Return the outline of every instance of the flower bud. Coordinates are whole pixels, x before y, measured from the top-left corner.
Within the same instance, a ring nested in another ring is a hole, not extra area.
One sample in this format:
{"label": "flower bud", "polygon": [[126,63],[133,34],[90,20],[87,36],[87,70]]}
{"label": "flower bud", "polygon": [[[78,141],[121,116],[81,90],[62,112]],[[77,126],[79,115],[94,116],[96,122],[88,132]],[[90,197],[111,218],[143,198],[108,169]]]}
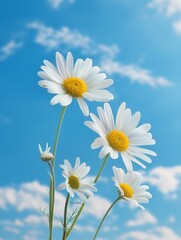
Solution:
{"label": "flower bud", "polygon": [[43,151],[41,146],[39,143],[38,147],[39,145],[39,150],[41,155],[40,156],[43,161],[47,162],[53,159],[54,157],[52,153],[50,151],[51,147],[48,147],[48,143],[47,142],[45,151]]}

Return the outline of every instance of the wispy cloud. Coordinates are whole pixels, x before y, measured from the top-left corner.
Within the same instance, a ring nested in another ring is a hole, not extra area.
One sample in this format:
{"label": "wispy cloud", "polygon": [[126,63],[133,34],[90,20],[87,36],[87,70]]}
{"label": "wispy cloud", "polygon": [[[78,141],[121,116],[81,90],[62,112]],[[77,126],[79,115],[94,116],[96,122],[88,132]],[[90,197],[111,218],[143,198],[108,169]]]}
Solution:
{"label": "wispy cloud", "polygon": [[23,44],[22,42],[17,42],[14,40],[10,40],[12,41],[7,42],[4,46],[0,47],[0,61],[2,61],[8,58],[12,55],[20,48],[24,45]]}
{"label": "wispy cloud", "polygon": [[156,186],[159,191],[167,197],[173,199],[177,197],[177,193],[180,187],[181,179],[181,166],[179,165],[180,166],[166,167],[157,167],[153,169],[146,174],[144,178],[147,183],[148,181],[151,185]]}
{"label": "wispy cloud", "polygon": [[168,221],[170,224],[175,223],[176,219],[175,220],[175,216],[171,215],[170,217],[169,215]]}
{"label": "wispy cloud", "polygon": [[158,11],[163,12],[168,16],[171,16],[177,13],[181,13],[181,1],[179,0],[151,0],[148,4],[148,6],[152,8],[156,8]]}
{"label": "wispy cloud", "polygon": [[57,9],[61,7],[64,2],[66,2],[70,4],[74,3],[76,1],[74,0],[48,0],[49,4],[53,7],[51,8]]}
{"label": "wispy cloud", "polygon": [[20,232],[19,229],[18,229],[14,227],[12,227],[8,226],[4,228],[4,230],[10,232],[14,234],[18,234]]}
{"label": "wispy cloud", "polygon": [[97,195],[94,196],[89,198],[88,204],[85,207],[84,212],[89,214],[97,218],[102,218],[105,213],[105,209],[108,209],[110,207],[111,203],[108,199]]}
{"label": "wispy cloud", "polygon": [[[39,183],[38,181],[34,181],[32,182],[23,183],[19,186],[15,187],[1,187],[0,190],[0,208],[5,210],[13,207],[13,209],[20,212],[29,210],[33,210],[37,211],[41,206],[42,210],[48,206],[48,187]],[[64,195],[62,193],[56,192],[56,198],[55,209],[59,214],[63,214],[63,208],[61,212],[58,206],[60,205],[64,205],[65,199]]]}
{"label": "wispy cloud", "polygon": [[181,34],[181,1],[179,0],[152,0],[148,3],[148,7],[153,8],[154,8],[158,11],[165,14],[166,17],[176,16],[178,19],[179,20],[174,20],[172,26],[176,33]]}
{"label": "wispy cloud", "polygon": [[169,239],[176,240],[181,240],[181,239],[172,229],[165,226],[160,226],[162,227],[156,227],[146,231],[131,231],[125,234],[124,234],[117,239],[122,240],[130,240],[128,239],[137,240],[171,240]]}
{"label": "wispy cloud", "polygon": [[37,22],[34,22],[27,24],[27,27],[33,29],[37,31],[37,33],[35,37],[35,42],[45,47],[48,51],[54,49],[58,49],[61,45],[66,46],[68,46],[72,48],[79,48],[83,50],[87,50],[89,48],[91,41],[92,40],[88,37],[83,35],[77,31],[75,30],[71,30],[67,27],[62,27],[58,30],[51,27],[47,26],[42,23]]}
{"label": "wispy cloud", "polygon": [[143,211],[145,212],[139,212],[136,214],[136,218],[132,220],[129,220],[126,224],[126,226],[130,227],[143,226],[141,225],[151,224],[155,224],[157,223],[157,219],[148,211]]}
{"label": "wispy cloud", "polygon": [[81,232],[79,233],[91,232],[95,232],[96,230],[97,229],[92,226],[88,225],[77,225],[79,224],[75,225],[75,230]]}
{"label": "wispy cloud", "polygon": [[179,34],[181,34],[181,19],[178,20],[174,22],[173,23],[173,29]]}
{"label": "wispy cloud", "polygon": [[151,71],[148,70],[135,65],[129,64],[131,65],[126,65],[114,60],[108,59],[110,60],[103,60],[101,64],[102,64],[102,69],[108,73],[109,74],[117,74],[121,76],[129,78],[132,82],[137,82],[141,84],[145,84],[149,85],[153,87],[160,86],[164,87],[167,86],[171,86],[172,84],[170,81],[163,77],[162,76],[156,77],[152,75]]}
{"label": "wispy cloud", "polygon": [[60,46],[64,46],[64,48],[70,49],[77,48],[85,55],[94,55],[98,56],[100,60],[100,64],[102,65],[102,69],[109,74],[117,74],[121,76],[121,77],[125,77],[129,79],[133,82],[137,82],[141,84],[146,84],[152,86],[169,86],[173,84],[165,78],[161,76],[157,77],[153,75],[150,70],[144,69],[132,64],[128,65],[119,62],[115,60],[117,56],[121,49],[115,44],[109,46],[101,43],[97,43],[89,37],[82,34],[76,30],[72,30],[67,27],[62,27],[58,30],[39,22],[32,22],[26,25],[28,26],[26,27],[36,30],[35,41],[36,43],[41,45],[49,51],[54,49],[57,50]]}
{"label": "wispy cloud", "polygon": [[46,48],[47,51],[54,50],[58,49],[59,47],[63,46],[68,49],[79,49],[83,54],[96,55],[101,55],[102,57],[106,57],[111,58],[115,57],[120,50],[118,46],[114,44],[109,46],[104,44],[98,44],[94,41],[88,36],[84,35],[77,30],[73,30],[69,28],[64,26],[59,29],[56,29],[39,22],[33,21],[35,22],[28,23],[27,26],[28,28],[36,30],[35,41],[38,44]]}
{"label": "wispy cloud", "polygon": [[110,226],[106,225],[108,226],[103,226],[102,231],[105,232],[111,232],[119,230],[118,226]]}

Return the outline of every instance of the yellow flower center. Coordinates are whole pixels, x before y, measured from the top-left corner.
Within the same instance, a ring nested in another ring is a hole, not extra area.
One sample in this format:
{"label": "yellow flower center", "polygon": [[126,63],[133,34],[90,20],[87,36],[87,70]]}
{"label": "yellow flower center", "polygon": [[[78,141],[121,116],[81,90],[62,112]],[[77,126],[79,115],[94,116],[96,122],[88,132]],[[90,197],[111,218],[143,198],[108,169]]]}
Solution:
{"label": "yellow flower center", "polygon": [[123,183],[119,185],[121,186],[120,187],[124,192],[124,196],[128,198],[132,198],[132,197],[134,193],[132,188],[129,184]]}
{"label": "yellow flower center", "polygon": [[68,182],[71,188],[74,189],[78,189],[80,185],[79,180],[76,176],[72,175],[70,176],[69,177],[69,181]]}
{"label": "yellow flower center", "polygon": [[76,77],[70,77],[66,79],[65,79],[63,83],[63,87],[66,93],[72,96],[73,97],[77,98],[78,97],[82,97],[83,93],[85,93],[87,90],[87,86],[85,82],[81,79]]}
{"label": "yellow flower center", "polygon": [[127,136],[122,132],[115,130],[113,130],[109,132],[106,137],[109,144],[114,150],[119,151],[123,151],[127,150],[127,149],[129,145],[129,140]]}

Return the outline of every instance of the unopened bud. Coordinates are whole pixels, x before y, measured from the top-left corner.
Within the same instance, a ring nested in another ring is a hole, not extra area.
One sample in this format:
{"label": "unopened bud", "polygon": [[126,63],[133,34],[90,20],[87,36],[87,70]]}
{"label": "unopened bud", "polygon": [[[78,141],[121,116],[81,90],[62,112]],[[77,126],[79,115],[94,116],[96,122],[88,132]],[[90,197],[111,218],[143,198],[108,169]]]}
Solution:
{"label": "unopened bud", "polygon": [[53,155],[50,151],[51,147],[48,147],[48,143],[47,142],[45,151],[43,151],[41,146],[39,143],[38,147],[39,145],[39,149],[41,156],[40,156],[43,161],[47,162],[53,159],[55,157]]}

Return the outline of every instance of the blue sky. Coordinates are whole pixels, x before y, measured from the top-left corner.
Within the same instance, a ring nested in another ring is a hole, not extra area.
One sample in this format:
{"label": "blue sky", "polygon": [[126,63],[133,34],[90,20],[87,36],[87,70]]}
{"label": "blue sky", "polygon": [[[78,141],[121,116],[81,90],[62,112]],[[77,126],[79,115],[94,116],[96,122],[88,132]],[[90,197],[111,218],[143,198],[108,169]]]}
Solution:
{"label": "blue sky", "polygon": [[[41,0],[37,1],[27,0],[0,0],[0,59],[1,99],[0,103],[1,161],[0,190],[0,240],[38,240],[47,239],[47,231],[46,218],[40,214],[39,207],[47,207],[47,193],[45,189],[48,184],[48,168],[39,158],[38,143],[44,146],[48,142],[53,145],[54,138],[61,107],[57,105],[52,107],[49,102],[52,96],[37,85],[39,78],[37,74],[45,58],[55,63],[55,52],[59,51],[65,56],[68,51],[72,52],[75,58],[92,58],[95,66],[96,64],[115,82],[109,89],[116,97],[110,103],[115,114],[121,102],[126,101],[127,105],[133,112],[140,111],[142,115],[141,123],[149,122],[153,126],[151,131],[158,144],[149,148],[157,152],[158,156],[153,158],[153,163],[148,165],[144,171],[138,166],[134,165],[135,170],[142,171],[153,196],[149,204],[145,205],[146,211],[130,208],[127,204],[119,203],[108,217],[100,234],[99,240],[147,240],[149,235],[149,240],[181,240],[180,219],[181,210],[180,201],[181,194],[180,187],[181,177],[180,150],[181,118],[180,104],[181,100],[181,4],[180,0],[142,0],[138,1],[128,0]],[[74,162],[77,155],[91,167],[91,175],[95,176],[102,161],[98,158],[99,150],[91,150],[90,146],[96,135],[82,123],[86,120],[75,101],[68,107],[63,124],[58,149],[56,168],[57,185],[63,180],[58,166],[66,158]],[[110,159],[98,185],[98,192],[87,207],[70,239],[91,239],[98,224],[105,211],[116,197],[117,192],[111,179],[113,165],[124,168],[121,158],[114,161]],[[57,194],[56,215],[62,214],[65,191]],[[55,240],[61,238],[61,230],[56,227],[55,232]],[[92,102],[89,107],[95,114],[98,104]],[[57,227],[61,224],[56,222]]]}

